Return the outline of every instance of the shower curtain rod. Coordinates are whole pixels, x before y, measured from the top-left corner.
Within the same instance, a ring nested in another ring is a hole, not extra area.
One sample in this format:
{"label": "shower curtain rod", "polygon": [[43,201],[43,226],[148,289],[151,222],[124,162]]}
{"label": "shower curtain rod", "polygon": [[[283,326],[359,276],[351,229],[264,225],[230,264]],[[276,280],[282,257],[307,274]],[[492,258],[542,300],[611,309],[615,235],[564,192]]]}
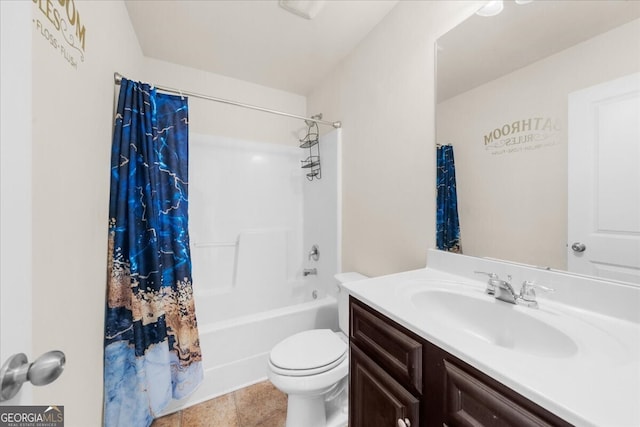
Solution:
{"label": "shower curtain rod", "polygon": [[[306,117],[293,114],[270,109],[253,105],[215,97],[177,89],[153,84],[153,86],[161,91],[203,99],[222,103],[269,113],[303,120],[331,126],[335,128],[341,128],[341,122],[339,121],[332,122],[310,117]],[[115,84],[119,85],[123,77],[120,73],[116,72],[114,74]]]}

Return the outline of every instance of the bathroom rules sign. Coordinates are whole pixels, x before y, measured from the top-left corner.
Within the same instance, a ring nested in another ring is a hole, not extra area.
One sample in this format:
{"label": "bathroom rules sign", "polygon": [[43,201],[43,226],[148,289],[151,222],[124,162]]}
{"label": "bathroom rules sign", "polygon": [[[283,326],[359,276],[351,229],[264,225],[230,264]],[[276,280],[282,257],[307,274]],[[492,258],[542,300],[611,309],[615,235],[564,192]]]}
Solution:
{"label": "bathroom rules sign", "polygon": [[538,149],[559,144],[561,128],[560,120],[556,118],[544,117],[533,117],[509,122],[497,127],[483,135],[483,143],[486,150],[492,154],[498,155]]}
{"label": "bathroom rules sign", "polygon": [[57,50],[62,58],[73,68],[77,70],[79,62],[84,62],[84,57],[86,45],[87,30],[82,21],[80,12],[77,8],[74,0],[32,0],[36,9],[33,20],[34,30],[44,39],[48,42],[51,48]]}

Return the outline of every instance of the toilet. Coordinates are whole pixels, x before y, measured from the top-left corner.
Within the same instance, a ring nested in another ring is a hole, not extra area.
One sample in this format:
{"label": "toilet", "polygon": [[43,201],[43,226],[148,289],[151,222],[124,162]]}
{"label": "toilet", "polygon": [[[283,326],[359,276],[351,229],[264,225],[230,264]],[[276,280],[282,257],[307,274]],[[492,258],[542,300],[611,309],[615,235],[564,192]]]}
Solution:
{"label": "toilet", "polygon": [[348,381],[349,359],[348,333],[349,329],[348,292],[341,287],[343,283],[366,279],[366,276],[354,272],[337,274],[335,277],[339,284],[338,305],[340,331],[336,332],[329,329],[317,329],[304,331],[293,335],[276,344],[270,353],[268,365],[268,377],[274,386],[288,395],[286,427],[346,427],[348,420]]}

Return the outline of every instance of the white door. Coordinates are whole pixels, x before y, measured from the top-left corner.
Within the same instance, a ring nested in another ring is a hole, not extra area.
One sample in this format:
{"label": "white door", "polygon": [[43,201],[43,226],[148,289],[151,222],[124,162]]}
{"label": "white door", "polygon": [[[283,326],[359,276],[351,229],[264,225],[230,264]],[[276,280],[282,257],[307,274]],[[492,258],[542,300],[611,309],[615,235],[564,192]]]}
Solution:
{"label": "white door", "polygon": [[[0,1],[0,99],[0,240],[0,366],[13,354],[25,353],[31,362],[34,358],[31,347],[31,167],[31,60],[32,2],[19,1]],[[8,405],[23,405],[31,403],[31,387],[27,384],[14,398],[1,403]]]}
{"label": "white door", "polygon": [[572,93],[569,96],[568,152],[569,156],[568,181],[569,198],[568,205],[568,271],[640,284],[640,72]]}

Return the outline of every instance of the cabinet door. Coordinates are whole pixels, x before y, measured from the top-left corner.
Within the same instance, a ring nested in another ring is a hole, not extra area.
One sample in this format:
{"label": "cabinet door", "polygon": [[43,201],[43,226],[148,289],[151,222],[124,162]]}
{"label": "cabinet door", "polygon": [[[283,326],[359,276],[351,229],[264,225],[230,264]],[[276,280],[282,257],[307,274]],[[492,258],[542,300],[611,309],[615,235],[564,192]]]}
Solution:
{"label": "cabinet door", "polygon": [[351,343],[350,350],[350,416],[349,427],[396,427],[399,419],[408,419],[410,427],[416,427],[420,426],[419,415],[420,401],[370,359],[355,345]]}

